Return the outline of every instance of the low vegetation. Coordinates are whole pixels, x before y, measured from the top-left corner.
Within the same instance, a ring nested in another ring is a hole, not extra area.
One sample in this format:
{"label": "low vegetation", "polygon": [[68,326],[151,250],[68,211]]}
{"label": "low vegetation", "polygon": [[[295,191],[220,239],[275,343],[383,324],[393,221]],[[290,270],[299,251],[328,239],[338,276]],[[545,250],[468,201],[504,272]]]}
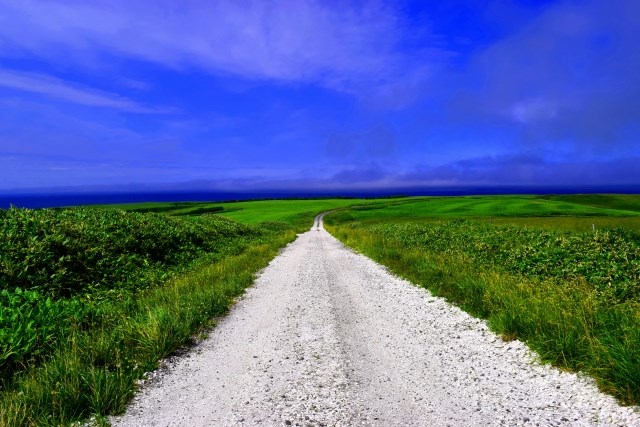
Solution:
{"label": "low vegetation", "polygon": [[[468,201],[453,200],[448,208],[446,199],[362,210],[356,209],[340,212],[325,218],[329,230],[342,241],[387,266],[393,271],[447,299],[473,314],[488,319],[489,325],[506,339],[521,339],[540,354],[542,359],[564,368],[586,372],[595,377],[602,389],[631,404],[640,404],[640,245],[640,234],[635,227],[638,223],[637,208],[640,197],[627,196],[622,210],[608,205],[604,196],[596,198],[599,207],[580,204],[595,198],[560,197],[549,200],[532,196],[527,202],[532,209],[529,213],[554,210],[557,215],[570,215],[575,220],[576,211],[590,216],[599,213],[600,225],[583,229],[548,216],[541,227],[537,217],[523,217],[521,197],[500,197],[502,209],[485,210],[484,205],[493,201],[480,199],[478,207],[464,206]],[[416,206],[430,203],[437,205],[435,210],[415,210]],[[497,225],[482,213],[500,217],[504,225]],[[632,227],[604,228],[608,217],[613,225],[628,224]],[[455,210],[472,220],[455,219]],[[595,217],[578,217],[578,223],[592,221]],[[620,205],[620,197],[611,197],[615,204]],[[401,212],[413,208],[409,216]]]}
{"label": "low vegetation", "polygon": [[[597,206],[590,198],[571,196],[536,196],[528,195],[506,196],[427,197],[380,201],[375,204],[356,206],[349,210],[350,215],[358,221],[377,222],[390,222],[421,221],[437,219],[463,219],[506,220],[515,218],[526,219],[534,224],[539,220],[552,220],[558,218],[570,218],[618,220],[624,221],[634,217],[636,225],[640,219],[640,197],[628,195],[620,196],[612,196],[612,206],[607,206],[602,198]],[[623,205],[618,205],[623,200],[627,202]]]}
{"label": "low vegetation", "polygon": [[[194,202],[164,203],[144,203],[96,206],[100,209],[115,209],[138,212],[153,212],[171,216],[197,215],[211,209],[211,212],[244,224],[258,224],[268,221],[283,222],[301,231],[310,227],[312,217],[321,212],[355,206],[362,207],[379,204],[388,205],[396,199],[370,199],[336,198],[334,199],[304,199],[240,201],[221,203]],[[399,201],[418,200],[414,198],[400,198]]]}
{"label": "low vegetation", "polygon": [[298,200],[221,203],[165,203],[40,210],[0,209],[0,391],[0,425],[59,425],[122,411],[134,391],[137,380],[156,367],[159,360],[191,342],[225,313],[254,277],[296,234],[310,227],[314,215],[323,211],[336,211],[325,219],[334,235],[416,283],[423,285],[485,319],[507,339],[521,338],[540,353],[543,358],[563,367],[590,372],[604,389],[630,403],[640,403],[640,265],[640,199],[636,196],[490,196],[486,197]]}
{"label": "low vegetation", "polygon": [[250,240],[260,234],[260,230],[215,216],[202,216],[183,218],[126,212],[118,210],[77,209],[61,210],[33,210],[12,209],[0,211],[0,234],[3,238],[3,244],[0,248],[0,289],[29,289],[57,299],[78,295],[142,290],[161,282],[177,266],[185,265],[204,254],[221,256],[227,253],[240,250]]}

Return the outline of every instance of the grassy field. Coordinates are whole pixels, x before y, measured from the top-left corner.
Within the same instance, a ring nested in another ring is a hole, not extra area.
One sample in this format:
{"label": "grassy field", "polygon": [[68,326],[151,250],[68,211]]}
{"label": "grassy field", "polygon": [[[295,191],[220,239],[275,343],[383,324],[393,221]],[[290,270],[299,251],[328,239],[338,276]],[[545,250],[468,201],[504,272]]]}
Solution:
{"label": "grassy field", "polygon": [[[395,221],[422,220],[430,218],[502,218],[525,217],[533,218],[566,217],[640,217],[640,208],[631,202],[634,198],[630,196],[625,197],[630,201],[623,209],[604,205],[598,206],[582,203],[583,199],[572,196],[525,196],[474,196],[452,197],[430,197],[399,199],[389,203],[384,202],[349,210],[355,219],[361,221]],[[618,201],[618,196],[613,196],[612,200]]]}
{"label": "grassy field", "polygon": [[[621,228],[640,231],[640,195],[586,195],[528,196],[482,196],[410,198],[379,202],[374,205],[351,208],[340,217],[343,221],[356,221],[367,224],[413,222],[440,223],[454,219],[466,219],[483,223],[498,225],[517,225],[532,228],[562,229],[568,231],[584,231],[607,228]],[[610,205],[606,203],[608,197],[611,201]]]}
{"label": "grassy field", "polygon": [[291,224],[294,224],[304,229],[311,226],[313,217],[318,213],[353,206],[374,206],[381,203],[393,203],[396,199],[320,199],[318,200],[303,200],[269,201],[238,202],[233,204],[237,210],[222,213],[223,216],[243,223],[254,224],[264,221],[284,221]]}
{"label": "grassy field", "polygon": [[601,388],[627,403],[640,404],[640,218],[640,196],[572,196],[504,196],[422,199],[400,204],[343,210],[324,218],[328,229],[342,241],[387,266],[394,272],[446,298],[474,315],[488,319],[489,325],[506,339],[521,339],[540,354],[542,359],[564,368],[587,372],[595,378]]}
{"label": "grassy field", "polygon": [[640,212],[640,197],[636,195],[621,194],[615,195],[606,195],[590,194],[586,195],[556,195],[544,196],[543,199],[550,200],[555,200],[595,207],[599,207],[608,209],[612,209],[632,211]]}
{"label": "grassy field", "polygon": [[553,364],[591,373],[604,389],[631,403],[639,403],[640,339],[638,272],[640,216],[640,196],[491,196],[483,197],[424,197],[377,199],[270,200],[223,203],[151,203],[48,210],[0,210],[0,358],[0,425],[58,425],[121,411],[134,391],[137,379],[156,366],[158,360],[190,342],[228,308],[253,278],[296,234],[309,228],[316,213],[334,210],[326,219],[327,227],[340,239],[389,267],[397,273],[442,295],[474,314],[489,319],[490,325],[508,339],[521,338]]}
{"label": "grassy field", "polygon": [[129,211],[146,213],[150,212],[172,216],[187,216],[200,215],[204,213],[213,213],[246,224],[258,224],[264,222],[283,222],[300,230],[310,227],[314,216],[321,212],[355,206],[366,206],[380,204],[386,205],[411,200],[402,198],[376,199],[327,198],[323,199],[264,200],[229,202],[222,203],[216,202],[141,203],[131,204],[97,205],[92,207],[99,209],[118,209]]}
{"label": "grassy field", "polygon": [[207,202],[145,203],[93,206],[94,209],[116,209],[144,213],[155,213],[172,216],[195,216],[207,213],[214,213],[247,224],[255,224],[267,221],[283,222],[301,227],[307,227],[310,219],[319,212],[348,208],[354,219],[360,221],[407,221],[455,218],[509,220],[516,218],[528,218],[532,221],[557,218],[600,218],[600,224],[608,224],[612,218],[619,218],[622,223],[628,223],[630,218],[640,217],[640,203],[637,196],[625,195],[606,196],[611,198],[611,203],[607,205],[605,196],[582,196],[577,195],[557,196],[471,196],[449,197],[416,197],[377,199],[328,199],[266,200],[217,203]]}

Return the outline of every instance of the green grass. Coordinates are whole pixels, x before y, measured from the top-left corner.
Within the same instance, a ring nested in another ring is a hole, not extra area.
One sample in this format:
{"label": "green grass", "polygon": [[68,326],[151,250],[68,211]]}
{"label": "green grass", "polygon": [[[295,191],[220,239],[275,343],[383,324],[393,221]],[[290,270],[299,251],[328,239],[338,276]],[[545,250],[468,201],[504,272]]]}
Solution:
{"label": "green grass", "polygon": [[106,205],[98,205],[91,208],[104,209],[118,209],[136,212],[152,212],[171,216],[188,215],[197,215],[207,212],[214,213],[241,223],[254,225],[264,222],[283,222],[294,227],[300,231],[310,226],[315,215],[321,212],[355,206],[364,206],[380,204],[386,205],[411,200],[411,198],[385,199],[374,199],[329,198],[321,199],[262,200],[215,203],[203,202],[155,203],[151,202],[145,203]]}
{"label": "green grass", "polygon": [[556,200],[589,206],[640,212],[640,198],[638,195],[618,194],[607,194],[609,195],[598,194],[578,195],[558,195],[544,196],[543,198],[547,200]]}
{"label": "green grass", "polygon": [[209,215],[186,218],[112,210],[83,208],[64,210],[28,210],[18,209],[0,210],[0,234],[3,238],[3,244],[0,248],[0,290],[19,288],[33,290],[52,297],[61,298],[89,292],[144,289],[166,279],[167,274],[204,254],[221,256],[259,234],[260,230],[218,217]]}
{"label": "green grass", "polygon": [[0,234],[4,243],[0,247],[0,386],[19,371],[31,368],[47,358],[75,327],[94,328],[95,311],[102,300],[123,300],[160,285],[172,277],[188,270],[199,263],[212,262],[240,253],[271,232],[268,228],[248,226],[223,218],[209,215],[186,218],[101,209],[39,210],[10,209],[0,211]]}
{"label": "green grass", "polygon": [[166,215],[199,215],[203,213],[218,213],[227,210],[233,210],[233,207],[228,203],[225,204],[209,202],[143,202],[139,203],[114,204],[106,205],[94,205],[83,207],[85,209],[95,209],[102,210],[106,209],[113,210],[122,210],[130,212],[147,213],[156,213]]}
{"label": "green grass", "polygon": [[239,222],[250,224],[255,224],[266,221],[286,222],[290,224],[294,224],[298,229],[305,229],[311,226],[314,216],[321,212],[353,206],[365,206],[374,205],[382,203],[392,203],[386,199],[315,199],[313,200],[275,200],[259,201],[237,202],[233,203],[235,210],[227,212],[223,212],[221,215]]}
{"label": "green grass", "polygon": [[293,240],[295,235],[292,231],[257,242],[241,254],[229,256],[213,264],[204,265],[165,284],[147,291],[135,298],[100,303],[97,324],[89,330],[75,329],[45,363],[20,374],[3,391],[0,397],[0,426],[34,425],[63,425],[82,420],[91,415],[101,416],[122,412],[135,389],[135,382],[146,372],[155,368],[157,361],[178,348],[193,341],[193,337],[198,331],[211,326],[213,319],[224,314],[237,296],[254,281],[254,273],[266,266],[283,245]]}
{"label": "green grass", "polygon": [[[435,218],[530,217],[578,216],[605,217],[640,217],[640,211],[616,208],[617,196],[611,196],[611,202],[608,206],[605,202],[607,196],[601,196],[602,206],[590,206],[572,201],[571,196],[557,196],[553,199],[543,196],[475,196],[453,197],[436,197],[414,198],[391,202],[382,202],[372,206],[364,206],[358,209],[349,209],[354,220],[363,221],[401,221],[430,218]],[[640,205],[640,196],[629,196],[629,200],[637,200]]]}
{"label": "green grass", "polygon": [[601,230],[607,228],[621,228],[627,230],[640,231],[640,217],[605,217],[601,216],[595,217],[561,216],[555,217],[504,217],[482,218],[474,218],[475,221],[497,225],[516,225],[528,228],[539,228],[572,231],[586,231]]}
{"label": "green grass", "polygon": [[[534,196],[503,196],[448,198],[434,198],[374,209],[350,209],[331,214],[325,218],[328,230],[348,245],[389,267],[394,272],[446,298],[474,315],[488,319],[489,325],[506,339],[521,339],[540,354],[542,359],[564,368],[585,372],[593,376],[603,390],[617,396],[623,403],[640,404],[640,250],[639,216],[632,208],[639,196],[601,196],[596,197],[556,196],[551,198]],[[600,206],[586,205],[595,199]]]}
{"label": "green grass", "polygon": [[[430,223],[462,218],[490,224],[501,225],[513,224],[531,228],[563,229],[569,231],[584,231],[596,229],[620,227],[629,230],[640,230],[640,195],[558,195],[554,196],[508,195],[504,196],[423,197],[418,197],[389,201],[382,200],[373,205],[352,208],[335,217],[341,221],[356,221],[368,224],[381,223],[423,222]],[[330,224],[332,217],[326,217]]]}

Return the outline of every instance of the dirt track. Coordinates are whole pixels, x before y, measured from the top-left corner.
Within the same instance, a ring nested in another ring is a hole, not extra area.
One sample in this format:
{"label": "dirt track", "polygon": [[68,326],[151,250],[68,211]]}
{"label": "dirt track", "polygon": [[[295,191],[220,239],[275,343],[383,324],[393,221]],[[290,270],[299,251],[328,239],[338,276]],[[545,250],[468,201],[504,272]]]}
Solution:
{"label": "dirt track", "polygon": [[301,425],[457,426],[520,425],[640,425],[640,416],[630,408],[620,407],[612,398],[600,393],[590,381],[537,364],[521,342],[505,343],[488,330],[486,325],[424,291],[394,277],[372,261],[347,249],[322,228],[321,222],[302,235],[268,266],[245,296],[207,338],[185,356],[172,359],[138,395],[124,417],[113,418],[114,425],[136,426]]}

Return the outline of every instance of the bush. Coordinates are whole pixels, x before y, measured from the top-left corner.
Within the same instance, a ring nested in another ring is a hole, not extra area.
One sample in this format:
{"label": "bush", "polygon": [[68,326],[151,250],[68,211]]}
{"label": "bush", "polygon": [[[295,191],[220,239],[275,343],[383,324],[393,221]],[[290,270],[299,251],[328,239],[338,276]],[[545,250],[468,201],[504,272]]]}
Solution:
{"label": "bush", "polygon": [[235,249],[230,243],[239,238],[260,235],[260,230],[218,217],[207,215],[196,217],[182,218],[105,209],[39,210],[11,209],[0,212],[0,236],[4,242],[0,249],[0,289],[29,289],[56,298],[66,298],[78,294],[100,290],[145,289],[166,279],[168,269],[188,263],[204,253],[221,253]]}
{"label": "bush", "polygon": [[50,351],[58,339],[67,334],[73,323],[77,322],[82,318],[85,309],[84,304],[76,300],[68,300],[54,301],[49,297],[45,297],[35,291],[23,291],[19,288],[10,291],[5,289],[0,292],[0,373],[6,373],[14,370],[18,367],[37,360]]}
{"label": "bush", "polygon": [[194,217],[171,217],[150,213],[136,213],[107,209],[25,210],[27,209],[0,210],[0,237],[4,243],[0,246],[0,384],[17,372],[36,365],[49,355],[59,342],[64,342],[74,330],[89,330],[104,323],[112,314],[108,301],[133,301],[133,295],[163,283],[198,260],[211,262],[239,253],[270,232],[266,229],[247,226],[213,215]]}
{"label": "bush", "polygon": [[440,224],[385,224],[366,227],[367,231],[386,239],[397,241],[409,247],[447,254],[464,254],[483,266],[539,279],[584,280],[610,303],[614,304],[640,300],[640,246],[638,234],[620,229],[601,230],[594,232],[569,233],[553,230],[531,229],[515,226],[495,226],[460,220]]}

